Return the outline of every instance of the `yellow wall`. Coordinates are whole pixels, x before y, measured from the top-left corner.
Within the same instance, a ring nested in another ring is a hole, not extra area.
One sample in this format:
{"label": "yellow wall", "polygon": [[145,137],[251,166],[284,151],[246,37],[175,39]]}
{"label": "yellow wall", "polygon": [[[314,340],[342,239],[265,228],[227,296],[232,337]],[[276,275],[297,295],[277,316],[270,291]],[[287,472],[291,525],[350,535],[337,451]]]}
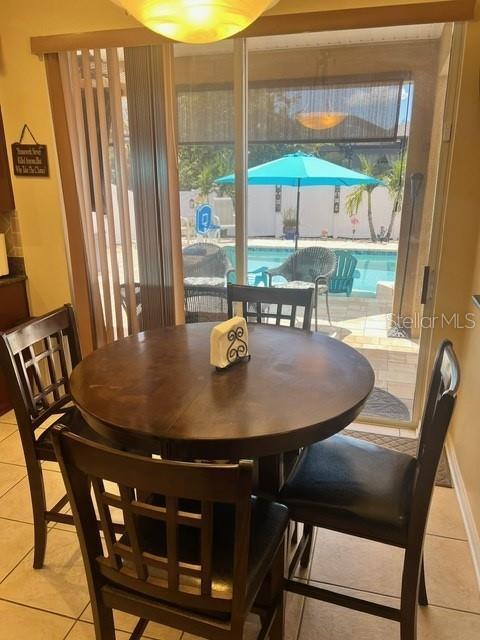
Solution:
{"label": "yellow wall", "polygon": [[460,88],[458,96],[458,114],[454,133],[451,160],[438,288],[435,305],[436,315],[444,313],[449,317],[456,312],[462,317],[473,312],[477,326],[472,329],[438,329],[434,336],[434,346],[444,336],[451,338],[460,358],[462,379],[451,431],[452,440],[477,528],[480,532],[480,337],[480,310],[476,309],[471,300],[472,293],[480,293],[480,216],[479,193],[480,141],[480,104],[479,81],[480,41],[480,12],[477,8],[477,20],[468,25],[467,30]]}
{"label": "yellow wall", "polygon": [[40,314],[64,303],[70,299],[67,265],[63,232],[61,197],[47,87],[43,62],[30,53],[29,36],[127,27],[137,24],[107,0],[54,0],[20,3],[16,0],[0,0],[0,97],[8,149],[13,141],[18,140],[23,124],[27,122],[39,142],[47,144],[50,164],[50,178],[12,178],[16,204],[20,223],[27,274],[31,313]]}

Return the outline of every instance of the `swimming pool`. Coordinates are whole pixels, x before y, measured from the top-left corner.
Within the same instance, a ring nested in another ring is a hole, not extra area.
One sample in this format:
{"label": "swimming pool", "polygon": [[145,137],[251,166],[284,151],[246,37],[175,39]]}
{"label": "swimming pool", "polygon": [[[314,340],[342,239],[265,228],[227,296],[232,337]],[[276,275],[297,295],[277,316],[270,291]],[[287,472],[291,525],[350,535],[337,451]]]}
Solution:
{"label": "swimming pool", "polygon": [[[358,262],[355,274],[353,289],[353,294],[371,296],[376,294],[376,289],[378,281],[394,282],[397,262],[397,252],[370,249],[348,251],[355,256]],[[248,271],[251,272],[262,267],[273,268],[279,266],[293,252],[293,248],[275,247],[260,247],[250,246],[248,250]],[[226,250],[233,265],[235,264],[234,255],[234,247],[228,246]]]}

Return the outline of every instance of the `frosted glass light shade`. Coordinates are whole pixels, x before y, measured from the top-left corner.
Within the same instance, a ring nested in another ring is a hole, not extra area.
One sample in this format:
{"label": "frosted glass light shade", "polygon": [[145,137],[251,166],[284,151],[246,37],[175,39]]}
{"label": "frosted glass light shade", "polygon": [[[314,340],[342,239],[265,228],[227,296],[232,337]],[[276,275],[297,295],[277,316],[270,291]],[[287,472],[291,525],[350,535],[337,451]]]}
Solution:
{"label": "frosted glass light shade", "polygon": [[9,271],[7,256],[6,249],[5,238],[4,234],[0,234],[0,276],[7,275]]}
{"label": "frosted glass light shade", "polygon": [[307,128],[319,130],[332,128],[342,123],[346,117],[346,113],[334,112],[311,112],[309,113],[301,113],[297,115],[297,121]]}
{"label": "frosted glass light shade", "polygon": [[111,0],[116,4],[122,7],[131,15],[150,29],[173,40],[194,44],[209,43],[227,38],[244,29],[258,18],[264,11],[276,4],[279,0],[125,0]]}

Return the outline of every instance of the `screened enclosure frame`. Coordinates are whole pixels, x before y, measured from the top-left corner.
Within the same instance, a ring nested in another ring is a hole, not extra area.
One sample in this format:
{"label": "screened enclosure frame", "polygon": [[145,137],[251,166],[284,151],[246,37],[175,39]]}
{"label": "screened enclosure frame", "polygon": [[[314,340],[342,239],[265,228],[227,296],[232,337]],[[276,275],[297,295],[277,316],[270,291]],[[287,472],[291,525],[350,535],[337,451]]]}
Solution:
{"label": "screened enclosure frame", "polygon": [[[411,72],[395,73],[380,72],[374,76],[361,74],[348,76],[298,77],[286,79],[262,80],[248,80],[248,111],[250,116],[255,108],[254,97],[256,91],[266,89],[291,91],[300,90],[308,92],[332,90],[367,89],[375,87],[382,88],[389,85],[397,90],[391,101],[394,114],[391,124],[391,134],[381,136],[382,128],[365,115],[365,126],[378,127],[379,133],[375,135],[358,135],[353,132],[361,126],[357,124],[347,135],[335,135],[336,130],[344,128],[343,123],[333,129],[311,129],[298,125],[297,135],[290,135],[286,132],[282,138],[269,135],[265,137],[258,137],[255,128],[249,126],[248,135],[249,144],[273,144],[344,143],[395,142],[399,137],[399,122],[402,91],[405,83],[409,84],[411,80]],[[219,117],[214,112],[212,127],[202,125],[205,139],[190,137],[183,130],[185,126],[195,127],[195,104],[189,110],[187,102],[194,103],[194,96],[216,92],[225,93],[226,98],[234,92],[233,83],[221,82],[197,85],[193,91],[189,85],[177,84],[177,93],[179,120],[178,145],[223,144],[234,144],[233,127],[228,136],[221,135],[222,129],[219,125]],[[285,121],[277,125],[277,129],[285,131],[289,122],[294,122],[296,113],[284,114]],[[336,98],[330,98],[327,94],[326,99],[331,108],[324,111],[341,111],[340,107],[330,103]],[[220,136],[213,140],[211,131],[220,130]],[[183,119],[187,122],[182,128],[182,111],[189,115]],[[232,102],[227,99],[224,103],[227,107]],[[202,111],[202,104],[198,104],[197,110]],[[222,111],[222,103],[217,110]],[[350,118],[360,118],[351,114]],[[258,108],[254,113],[258,117]],[[229,117],[227,113],[227,131]],[[205,119],[205,111],[201,115]],[[372,106],[376,105],[372,99]]]}

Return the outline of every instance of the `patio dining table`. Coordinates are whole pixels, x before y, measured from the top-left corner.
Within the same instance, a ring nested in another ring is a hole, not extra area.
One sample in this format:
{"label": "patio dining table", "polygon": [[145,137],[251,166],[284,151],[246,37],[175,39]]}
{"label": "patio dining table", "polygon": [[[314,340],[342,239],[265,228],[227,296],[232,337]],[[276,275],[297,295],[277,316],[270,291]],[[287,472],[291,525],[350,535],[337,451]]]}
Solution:
{"label": "patio dining table", "polygon": [[71,376],[71,391],[75,402],[91,427],[118,446],[150,454],[160,454],[178,459],[237,459],[246,458],[258,460],[258,484],[263,491],[275,493],[282,485],[282,455],[328,437],[343,429],[357,417],[373,387],[374,373],[369,363],[359,352],[337,340],[316,333],[268,325],[249,325],[249,347],[252,359],[218,372],[209,362],[210,332],[215,323],[202,323],[152,330],[125,338],[96,350],[77,365]]}

